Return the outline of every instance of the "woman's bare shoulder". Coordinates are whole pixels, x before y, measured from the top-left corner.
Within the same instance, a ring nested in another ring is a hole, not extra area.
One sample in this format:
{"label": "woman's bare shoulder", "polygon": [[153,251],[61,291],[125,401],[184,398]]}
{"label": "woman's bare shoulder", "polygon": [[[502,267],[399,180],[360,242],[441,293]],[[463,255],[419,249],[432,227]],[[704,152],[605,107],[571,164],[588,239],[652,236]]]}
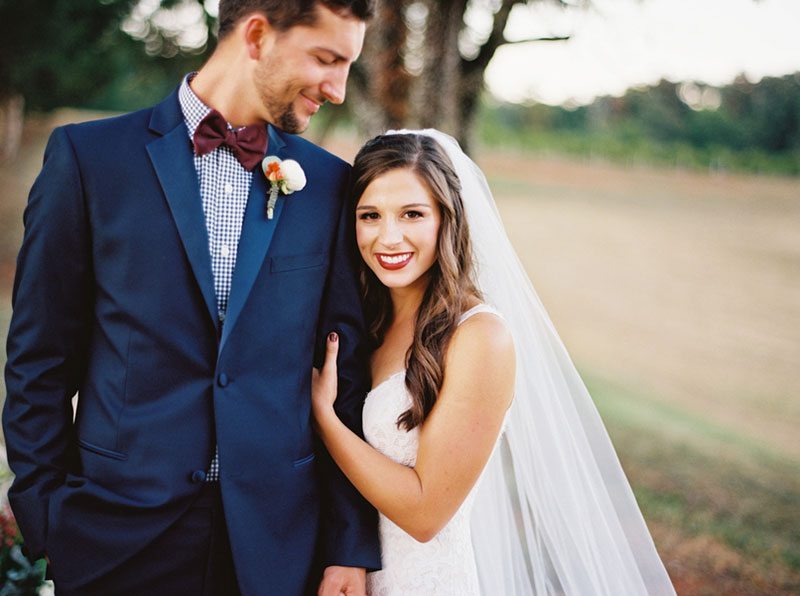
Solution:
{"label": "woman's bare shoulder", "polygon": [[445,364],[445,378],[458,379],[458,384],[467,387],[471,386],[484,389],[494,386],[501,390],[513,383],[515,368],[515,355],[513,338],[506,321],[494,312],[479,312],[472,315],[461,324],[455,332],[448,348]]}

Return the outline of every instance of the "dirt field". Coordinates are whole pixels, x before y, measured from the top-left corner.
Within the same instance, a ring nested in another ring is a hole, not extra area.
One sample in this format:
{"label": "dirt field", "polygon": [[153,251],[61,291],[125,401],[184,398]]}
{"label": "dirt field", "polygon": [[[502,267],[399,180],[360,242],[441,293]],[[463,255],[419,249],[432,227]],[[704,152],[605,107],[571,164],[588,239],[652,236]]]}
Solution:
{"label": "dirt field", "polygon": [[[513,154],[478,154],[478,162],[486,171],[512,239],[540,295],[599,405],[669,570],[681,594],[790,594],[800,590],[800,528],[795,511],[800,510],[800,315],[800,180],[638,169]],[[14,258],[21,235],[19,221],[27,192],[40,164],[49,122],[33,122],[26,130],[24,149],[15,163],[0,165],[0,339],[4,339]],[[356,144],[345,136],[330,147],[345,158],[352,157]],[[55,121],[75,119],[76,113],[61,112]]]}
{"label": "dirt field", "polygon": [[494,157],[482,160],[501,196],[500,204],[510,234],[569,348],[583,370],[620,382],[725,429],[754,444],[800,462],[800,444],[796,434],[800,416],[800,181],[736,177],[716,178],[694,174],[627,170],[552,161],[515,162]]}

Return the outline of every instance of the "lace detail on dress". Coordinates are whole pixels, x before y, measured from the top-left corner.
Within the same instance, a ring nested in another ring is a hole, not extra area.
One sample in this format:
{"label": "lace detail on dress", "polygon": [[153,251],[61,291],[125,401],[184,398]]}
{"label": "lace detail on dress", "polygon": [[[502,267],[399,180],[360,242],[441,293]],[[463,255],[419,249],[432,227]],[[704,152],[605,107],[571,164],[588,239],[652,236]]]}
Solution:
{"label": "lace detail on dress", "polygon": [[[379,531],[382,555],[382,570],[367,575],[367,593],[371,596],[448,596],[470,596],[479,594],[478,577],[470,535],[470,516],[475,492],[474,488],[449,523],[429,543],[420,543],[383,515],[379,514]],[[365,401],[363,413],[363,427],[366,440],[379,451],[396,462],[409,466],[415,465],[417,456],[419,429],[415,428],[410,431],[397,427],[397,418],[411,406],[411,398],[405,386],[405,371],[399,371],[389,377],[370,391]],[[478,312],[498,313],[483,303],[462,314],[459,324]]]}

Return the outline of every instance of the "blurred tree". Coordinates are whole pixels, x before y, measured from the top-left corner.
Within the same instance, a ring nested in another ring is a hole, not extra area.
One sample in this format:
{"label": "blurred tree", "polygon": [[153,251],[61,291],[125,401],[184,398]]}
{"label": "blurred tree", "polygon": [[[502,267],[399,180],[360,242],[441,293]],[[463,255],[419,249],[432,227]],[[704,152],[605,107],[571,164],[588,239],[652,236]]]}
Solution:
{"label": "blurred tree", "polygon": [[755,83],[741,77],[729,85],[719,88],[690,81],[678,83],[663,80],[651,87],[631,89],[623,97],[600,97],[588,106],[568,107],[543,105],[484,104],[480,115],[482,139],[491,142],[512,143],[539,150],[553,150],[584,155],[598,155],[631,163],[640,160],[665,162],[677,165],[800,175],[800,73],[779,77],[767,77]]}
{"label": "blurred tree", "polygon": [[121,1],[100,3],[96,0],[31,0],[24,2],[0,0],[0,102],[3,124],[0,136],[3,140],[3,153],[7,156],[15,152],[25,103],[32,108],[51,107],[53,101],[68,103],[83,97],[87,90],[95,88],[97,81],[113,75],[109,67],[109,33],[118,23],[122,13],[128,9],[128,2]]}
{"label": "blurred tree", "polygon": [[[196,63],[207,48],[208,31],[213,20],[204,9],[203,3],[190,0],[0,0],[0,157],[14,154],[19,137],[24,109],[45,110],[67,105],[124,109],[139,106],[130,104],[175,71],[185,72],[187,62]],[[190,21],[163,18],[171,13],[184,13],[188,10],[198,14],[203,35],[192,44],[183,44]],[[103,98],[113,97],[112,87],[116,89],[122,105],[104,105]],[[176,77],[171,77],[170,86],[175,84]]]}
{"label": "blurred tree", "polygon": [[739,77],[734,84],[723,89],[723,105],[731,118],[738,120],[742,128],[741,143],[762,148],[769,151],[781,151],[793,148],[800,148],[800,73],[792,76],[776,77],[766,77],[755,85],[743,77]]}
{"label": "blurred tree", "polygon": [[[499,47],[505,44],[562,39],[566,37],[539,37],[512,41],[505,37],[505,28],[514,6],[547,2],[566,7],[580,7],[586,5],[584,1],[549,0],[378,0],[377,18],[368,30],[362,59],[354,65],[349,87],[350,97],[346,109],[352,113],[362,133],[371,136],[389,128],[434,126],[455,136],[467,151],[471,144],[486,68]],[[483,27],[476,29],[474,23],[484,23]]]}
{"label": "blurred tree", "polygon": [[[129,110],[156,101],[186,71],[197,66],[209,51],[214,19],[206,7],[215,3],[197,0],[0,0],[0,100],[8,125],[2,137],[13,141],[21,128],[22,107],[41,110],[66,105]],[[343,109],[327,109],[328,119],[319,131],[321,135],[348,111],[364,134],[374,134],[392,126],[435,126],[455,135],[467,149],[471,140],[485,70],[500,45],[541,39],[508,40],[503,33],[514,6],[547,2],[566,7],[585,4],[585,0],[378,0],[378,16],[369,31],[362,60],[354,66],[350,87],[351,99]],[[477,30],[473,23],[484,23]]]}
{"label": "blurred tree", "polygon": [[640,123],[644,130],[644,134],[658,142],[671,142],[687,136],[687,117],[692,109],[678,96],[676,84],[662,79],[657,85],[644,90],[634,90],[626,93],[624,114]]}

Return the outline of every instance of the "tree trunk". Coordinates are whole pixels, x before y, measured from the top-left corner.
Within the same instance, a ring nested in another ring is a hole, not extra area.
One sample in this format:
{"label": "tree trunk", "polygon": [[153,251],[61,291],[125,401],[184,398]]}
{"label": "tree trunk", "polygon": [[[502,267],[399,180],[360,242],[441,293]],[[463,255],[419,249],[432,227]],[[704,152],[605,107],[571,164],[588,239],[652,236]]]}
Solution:
{"label": "tree trunk", "polygon": [[18,153],[22,135],[24,120],[24,97],[19,94],[15,94],[8,97],[0,103],[0,162],[13,160]]}
{"label": "tree trunk", "polygon": [[405,20],[406,1],[379,0],[377,4],[376,17],[368,27],[362,59],[353,66],[348,89],[352,114],[360,131],[370,137],[389,129],[406,126],[409,116],[409,100],[411,77],[405,68],[404,57],[408,30]]}
{"label": "tree trunk", "polygon": [[483,70],[476,71],[463,75],[458,92],[458,120],[453,135],[458,141],[465,153],[469,154],[474,146],[477,134],[476,123],[481,96],[484,89]]}
{"label": "tree trunk", "polygon": [[394,1],[382,1],[379,7],[379,18],[382,24],[383,32],[377,63],[383,76],[375,76],[375,93],[384,109],[387,128],[399,128],[406,124],[409,114],[409,99],[411,78],[405,67],[404,57],[407,38],[407,28],[404,16],[406,2]]}
{"label": "tree trunk", "polygon": [[465,152],[469,153],[475,141],[476,129],[475,124],[481,95],[484,89],[484,73],[494,55],[499,47],[505,43],[504,33],[511,11],[516,4],[522,4],[526,0],[503,0],[494,16],[492,29],[488,38],[481,47],[476,57],[472,60],[462,59],[459,66],[462,72],[462,78],[458,94],[458,128],[455,135]]}
{"label": "tree trunk", "polygon": [[461,80],[461,58],[458,44],[459,34],[464,25],[463,17],[467,4],[467,0],[453,0],[447,1],[429,0],[423,73],[420,80],[423,87],[421,95],[422,102],[418,107],[418,118],[421,128],[434,127],[450,134],[455,134],[458,126],[458,92]]}

